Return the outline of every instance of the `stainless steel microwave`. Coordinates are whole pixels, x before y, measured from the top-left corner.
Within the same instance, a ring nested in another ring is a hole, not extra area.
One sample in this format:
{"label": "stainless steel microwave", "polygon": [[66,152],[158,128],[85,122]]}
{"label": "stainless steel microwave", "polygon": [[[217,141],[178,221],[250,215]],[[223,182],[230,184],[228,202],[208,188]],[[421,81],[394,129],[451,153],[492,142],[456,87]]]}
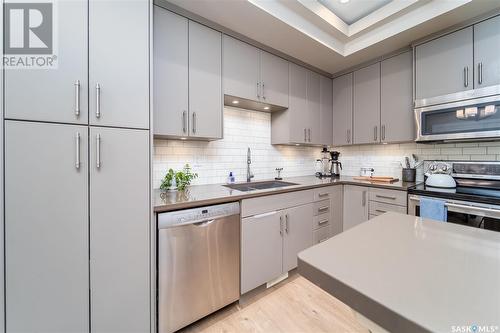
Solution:
{"label": "stainless steel microwave", "polygon": [[500,139],[500,95],[494,95],[479,98],[417,108],[415,110],[415,114],[417,133],[417,142],[441,141],[463,141],[493,139]]}

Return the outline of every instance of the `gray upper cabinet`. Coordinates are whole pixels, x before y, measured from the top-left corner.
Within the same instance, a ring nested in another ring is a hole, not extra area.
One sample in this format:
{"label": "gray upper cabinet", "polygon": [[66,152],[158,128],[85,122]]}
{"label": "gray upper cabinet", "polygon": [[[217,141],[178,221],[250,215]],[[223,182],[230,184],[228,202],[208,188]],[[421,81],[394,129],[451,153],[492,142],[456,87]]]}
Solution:
{"label": "gray upper cabinet", "polygon": [[5,121],[5,279],[6,295],[6,332],[89,332],[89,303],[88,294],[89,286],[88,165],[87,161],[88,127],[82,126],[29,122]]}
{"label": "gray upper cabinet", "polygon": [[308,69],[307,78],[307,119],[303,119],[308,121],[308,137],[307,142],[313,144],[321,144],[320,121],[320,112],[321,110],[320,105],[321,75],[318,74],[309,70]]}
{"label": "gray upper cabinet", "polygon": [[474,86],[480,88],[500,84],[500,16],[495,17],[475,25],[474,26],[474,60],[475,64],[474,69]]}
{"label": "gray upper cabinet", "polygon": [[110,1],[90,0],[89,5],[89,78],[90,100],[90,125],[97,125],[149,129],[149,19],[150,5],[148,0]]}
{"label": "gray upper cabinet", "polygon": [[222,37],[221,33],[189,20],[189,112],[190,120],[189,133],[190,137],[207,138],[222,138],[222,79],[221,75],[222,65],[222,51],[221,49]]}
{"label": "gray upper cabinet", "polygon": [[154,135],[158,137],[175,137],[209,139],[222,139],[222,115],[223,111],[222,94],[222,35],[218,32],[154,5],[154,84]]}
{"label": "gray upper cabinet", "polygon": [[333,141],[333,100],[332,95],[333,91],[332,84],[332,79],[321,75],[320,82],[320,115],[319,119],[320,131],[320,138],[318,143],[325,145],[331,145]]}
{"label": "gray upper cabinet", "polygon": [[[154,56],[153,60],[154,76],[154,108],[153,117],[154,135],[188,136],[188,130],[188,20],[185,18],[156,6],[154,6]],[[207,87],[207,89],[212,89],[212,87]]]}
{"label": "gray upper cabinet", "polygon": [[401,142],[414,140],[415,136],[415,124],[413,116],[412,81],[412,56],[411,52],[406,52],[381,62],[381,95],[380,99],[381,111],[381,119],[380,136],[381,142]]}
{"label": "gray upper cabinet", "polygon": [[353,74],[349,73],[342,76],[338,77],[333,80],[333,144],[337,146],[348,145],[352,144],[352,124],[353,90]]}
{"label": "gray upper cabinet", "polygon": [[241,234],[241,295],[279,276],[282,271],[282,228],[283,218],[280,211],[272,211],[274,212],[265,213],[242,219]]}
{"label": "gray upper cabinet", "polygon": [[354,144],[360,144],[375,143],[380,141],[379,131],[380,127],[380,63],[379,62],[354,72],[354,95],[353,102]]}
{"label": "gray upper cabinet", "polygon": [[415,80],[416,84],[415,91],[417,100],[443,95],[460,92],[473,89],[473,28],[469,27],[417,46],[415,50]]}
{"label": "gray upper cabinet", "polygon": [[92,127],[90,131],[90,274],[91,302],[91,332],[150,332],[150,266],[149,253],[150,249],[149,236],[150,227],[149,182],[149,131],[126,129]]}
{"label": "gray upper cabinet", "polygon": [[297,267],[297,254],[308,247],[312,246],[313,242],[312,224],[313,212],[313,204],[308,204],[287,209],[283,212],[284,216],[283,251],[283,273],[287,272]]}
{"label": "gray upper cabinet", "polygon": [[224,94],[251,100],[259,100],[260,96],[260,50],[240,41],[228,36],[223,36],[223,78]]}
{"label": "gray upper cabinet", "polygon": [[88,84],[87,77],[88,73],[87,64],[88,60],[87,55],[88,26],[87,19],[87,1],[77,0],[58,2],[58,23],[61,28],[58,32],[58,46],[55,53],[58,57],[56,69],[29,69],[5,70],[5,118],[80,124],[88,124],[87,88]]}
{"label": "gray upper cabinet", "polygon": [[344,185],[343,202],[343,232],[359,224],[368,220],[368,187],[356,186],[348,185]]}
{"label": "gray upper cabinet", "polygon": [[262,96],[261,100],[266,103],[285,107],[289,107],[289,65],[288,61],[273,55],[267,52],[261,51],[261,70],[262,92]]}

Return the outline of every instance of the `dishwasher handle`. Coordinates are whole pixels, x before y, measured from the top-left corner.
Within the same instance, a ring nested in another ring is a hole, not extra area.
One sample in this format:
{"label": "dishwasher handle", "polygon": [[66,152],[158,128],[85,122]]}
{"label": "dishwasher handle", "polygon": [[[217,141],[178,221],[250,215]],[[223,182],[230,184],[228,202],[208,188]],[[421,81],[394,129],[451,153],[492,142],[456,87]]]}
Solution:
{"label": "dishwasher handle", "polygon": [[204,227],[209,225],[213,223],[214,221],[215,223],[215,219],[210,219],[208,220],[203,221],[199,222],[196,222],[192,224],[199,227]]}

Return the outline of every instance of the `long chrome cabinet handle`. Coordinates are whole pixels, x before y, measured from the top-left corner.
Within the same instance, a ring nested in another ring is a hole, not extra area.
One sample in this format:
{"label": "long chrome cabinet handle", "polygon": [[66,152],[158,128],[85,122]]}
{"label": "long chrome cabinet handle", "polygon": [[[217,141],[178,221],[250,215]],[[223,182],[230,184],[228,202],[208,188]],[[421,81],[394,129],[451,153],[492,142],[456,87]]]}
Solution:
{"label": "long chrome cabinet handle", "polygon": [[260,99],[260,84],[258,81],[256,85],[257,89],[257,98]]}
{"label": "long chrome cabinet handle", "polygon": [[96,118],[100,118],[101,114],[100,106],[101,102],[100,100],[101,98],[101,88],[99,83],[97,83],[96,86],[96,115],[95,113]]}
{"label": "long chrome cabinet handle", "polygon": [[289,217],[287,213],[285,216],[285,231],[288,235],[289,231]]}
{"label": "long chrome cabinet handle", "polygon": [[262,90],[261,88],[262,92],[262,97],[265,101],[266,100],[265,91],[265,85],[263,81],[262,83]]}
{"label": "long chrome cabinet handle", "polygon": [[75,168],[78,169],[80,168],[80,134],[78,131],[75,136],[75,148],[76,153],[75,160]]}
{"label": "long chrome cabinet handle", "polygon": [[311,142],[311,130],[309,127],[308,132],[308,142]]}
{"label": "long chrome cabinet handle", "polygon": [[182,114],[182,123],[183,133],[186,133],[187,129],[187,111],[184,110]]}
{"label": "long chrome cabinet handle", "polygon": [[192,117],[193,124],[192,125],[192,129],[193,133],[196,133],[197,129],[197,125],[196,123],[197,117],[196,112],[193,112]]}
{"label": "long chrome cabinet handle", "polygon": [[469,82],[468,73],[469,71],[468,66],[465,66],[464,69],[464,87],[468,87],[468,80]]}
{"label": "long chrome cabinet handle", "polygon": [[308,129],[304,128],[304,142],[307,142],[307,130]]}
{"label": "long chrome cabinet handle", "polygon": [[483,82],[483,66],[482,62],[479,62],[478,65],[478,84],[482,84]]}
{"label": "long chrome cabinet handle", "polygon": [[283,236],[283,216],[280,216],[280,235]]}
{"label": "long chrome cabinet handle", "polygon": [[374,141],[377,141],[378,135],[378,126],[375,126],[374,129]]}
{"label": "long chrome cabinet handle", "polygon": [[76,80],[74,84],[75,94],[75,115],[78,117],[80,114],[80,80]]}
{"label": "long chrome cabinet handle", "polygon": [[101,147],[101,138],[100,134],[97,134],[96,137],[96,166],[99,170],[101,166],[100,145]]}

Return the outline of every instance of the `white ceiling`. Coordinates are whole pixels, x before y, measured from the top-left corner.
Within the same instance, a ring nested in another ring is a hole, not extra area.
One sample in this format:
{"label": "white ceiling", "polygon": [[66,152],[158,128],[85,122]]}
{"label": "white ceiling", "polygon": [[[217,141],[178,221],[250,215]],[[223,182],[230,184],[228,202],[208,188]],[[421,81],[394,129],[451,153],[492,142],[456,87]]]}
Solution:
{"label": "white ceiling", "polygon": [[352,0],[347,2],[339,0],[318,0],[319,4],[320,3],[331,11],[346,23],[351,24],[363,17],[371,13],[392,1],[390,0]]}
{"label": "white ceiling", "polygon": [[[317,0],[166,0],[181,8],[200,16],[265,45],[329,73],[336,73],[359,64],[408,46],[412,42],[428,35],[500,8],[500,1],[496,0],[393,0],[351,24],[346,23]],[[324,8],[322,17],[316,11],[319,7]],[[366,0],[349,0],[353,2]]]}

